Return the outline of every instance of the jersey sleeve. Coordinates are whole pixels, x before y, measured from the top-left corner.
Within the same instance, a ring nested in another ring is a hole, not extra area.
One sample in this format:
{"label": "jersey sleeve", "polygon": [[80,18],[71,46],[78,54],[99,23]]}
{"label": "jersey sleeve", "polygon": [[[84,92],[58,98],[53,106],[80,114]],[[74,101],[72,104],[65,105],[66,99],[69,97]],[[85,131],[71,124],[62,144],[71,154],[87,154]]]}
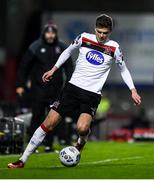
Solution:
{"label": "jersey sleeve", "polygon": [[79,48],[81,46],[82,42],[82,34],[78,35],[73,41],[72,44],[74,47],[75,48]]}
{"label": "jersey sleeve", "polygon": [[78,36],[74,39],[74,40],[69,46],[69,47],[64,50],[58,59],[55,65],[57,68],[61,68],[59,67],[66,62],[72,54],[72,53],[75,49],[80,48],[80,47],[82,43],[82,36],[80,35]]}
{"label": "jersey sleeve", "polygon": [[135,88],[132,77],[124,61],[121,62],[123,63],[117,63],[118,66],[121,74],[122,78],[130,90]]}
{"label": "jersey sleeve", "polygon": [[135,88],[133,80],[129,70],[128,69],[123,59],[123,54],[119,45],[117,43],[117,46],[115,51],[115,55],[114,59],[115,57],[115,62],[117,65],[119,69],[123,80],[130,90],[134,88]]}
{"label": "jersey sleeve", "polygon": [[116,47],[114,58],[115,58],[115,63],[120,64],[122,64],[123,60],[124,62],[123,58],[123,54],[119,45]]}

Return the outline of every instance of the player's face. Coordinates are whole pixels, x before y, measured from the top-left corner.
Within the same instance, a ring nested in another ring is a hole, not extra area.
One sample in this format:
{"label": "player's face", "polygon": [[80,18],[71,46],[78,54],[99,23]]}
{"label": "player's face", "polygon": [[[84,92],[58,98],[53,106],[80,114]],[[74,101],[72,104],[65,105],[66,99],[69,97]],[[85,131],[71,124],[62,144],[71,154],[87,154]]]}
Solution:
{"label": "player's face", "polygon": [[56,38],[56,36],[57,36],[55,32],[46,32],[45,35],[45,39],[47,43],[53,43]]}
{"label": "player's face", "polygon": [[97,28],[96,26],[95,31],[96,37],[98,42],[103,43],[105,42],[111,33],[111,30],[108,28],[103,27],[105,28]]}

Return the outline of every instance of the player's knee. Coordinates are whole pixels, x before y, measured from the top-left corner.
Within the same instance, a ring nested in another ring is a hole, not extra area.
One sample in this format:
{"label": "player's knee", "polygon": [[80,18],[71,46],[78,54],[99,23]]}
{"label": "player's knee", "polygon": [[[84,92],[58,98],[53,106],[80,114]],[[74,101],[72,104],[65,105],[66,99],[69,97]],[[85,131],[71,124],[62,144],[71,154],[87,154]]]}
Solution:
{"label": "player's knee", "polygon": [[54,128],[58,123],[60,119],[59,120],[59,116],[57,116],[57,117],[49,113],[44,122],[43,123],[48,130],[51,131],[54,129]]}

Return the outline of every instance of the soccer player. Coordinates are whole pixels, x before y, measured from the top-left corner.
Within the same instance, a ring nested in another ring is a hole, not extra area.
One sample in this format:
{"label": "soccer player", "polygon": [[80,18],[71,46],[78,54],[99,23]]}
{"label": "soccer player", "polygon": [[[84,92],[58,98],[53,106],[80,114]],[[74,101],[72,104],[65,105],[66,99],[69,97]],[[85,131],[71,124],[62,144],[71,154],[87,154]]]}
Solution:
{"label": "soccer player", "polygon": [[119,68],[122,78],[129,88],[131,92],[132,99],[136,105],[140,105],[141,101],[141,98],[137,92],[130,74],[123,59],[123,56],[118,43],[114,41],[109,39],[110,33],[111,35],[113,25],[112,18],[106,14],[102,14],[96,18],[95,34],[83,33],[77,37],[67,49],[63,51],[55,65],[52,68],[52,69],[45,73],[42,78],[44,82],[51,81],[54,74],[71,55],[74,49],[79,48],[79,55],[76,61],[76,66],[71,78],[68,84],[64,88],[59,100],[54,103],[53,107],[42,124],[38,128],[33,135],[23,154],[18,161],[8,164],[8,168],[23,168],[28,158],[43,140],[48,132],[53,130],[60,120],[60,118],[69,114],[74,113],[78,113],[77,129],[79,136],[77,142],[76,147],[80,152],[84,146],[88,138],[90,131],[90,125],[95,114],[96,110],[101,98],[101,91],[104,84],[110,71],[112,62],[115,62]]}

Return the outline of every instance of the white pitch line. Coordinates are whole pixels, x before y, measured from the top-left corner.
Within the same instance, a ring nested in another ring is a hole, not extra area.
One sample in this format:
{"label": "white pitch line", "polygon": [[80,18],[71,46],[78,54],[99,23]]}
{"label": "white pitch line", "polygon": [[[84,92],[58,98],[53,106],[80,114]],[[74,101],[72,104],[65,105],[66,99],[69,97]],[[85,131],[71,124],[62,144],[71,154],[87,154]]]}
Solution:
{"label": "white pitch line", "polygon": [[[123,160],[127,160],[140,159],[144,157],[141,156],[135,156],[133,157],[118,158],[106,159],[103,160],[97,161],[88,162],[80,163],[79,166],[81,166],[84,165],[82,166],[87,165],[98,164],[110,162]],[[46,168],[61,168],[65,166],[61,165],[58,165],[56,166],[51,166]],[[10,168],[0,168],[0,170],[5,170]]]}
{"label": "white pitch line", "polygon": [[0,156],[0,159],[6,158],[10,157],[8,158],[16,157],[20,157],[19,153],[17,156],[17,154],[13,154],[11,155],[4,155]]}
{"label": "white pitch line", "polygon": [[[94,161],[90,162],[79,163],[79,166],[81,166],[84,165],[82,166],[87,165],[98,164],[110,162],[114,161],[127,160],[140,159],[144,157],[138,156],[133,156],[135,157],[130,157],[120,158],[106,159],[98,161]],[[65,166],[62,165],[59,165],[55,166],[51,166],[51,168],[61,168]]]}
{"label": "white pitch line", "polygon": [[136,156],[132,157],[120,158],[107,159],[98,161],[90,162],[81,163],[81,165],[85,165],[90,164],[88,165],[93,164],[99,164],[107,162],[117,161],[124,160],[138,159],[143,158],[140,156]]}

